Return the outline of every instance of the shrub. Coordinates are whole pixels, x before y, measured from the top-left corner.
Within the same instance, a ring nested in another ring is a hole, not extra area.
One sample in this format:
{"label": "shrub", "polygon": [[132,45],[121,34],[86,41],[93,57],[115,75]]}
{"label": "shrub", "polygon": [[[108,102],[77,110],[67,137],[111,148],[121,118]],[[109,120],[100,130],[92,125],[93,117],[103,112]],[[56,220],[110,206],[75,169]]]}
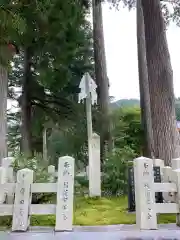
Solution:
{"label": "shrub", "polygon": [[75,194],[77,195],[81,195],[83,196],[87,194],[88,193],[89,179],[88,181],[87,177],[83,176],[76,176],[75,179]]}
{"label": "shrub", "polygon": [[125,147],[121,149],[114,149],[113,153],[106,159],[103,165],[102,169],[103,173],[102,180],[102,190],[105,196],[106,195],[120,195],[127,194],[127,186],[128,182],[127,169],[135,155],[134,151],[130,148],[129,147]]}
{"label": "shrub", "polygon": [[[16,153],[14,156],[14,163],[13,161],[12,166],[16,174],[18,170],[20,170],[26,168],[30,169],[34,171],[34,182],[39,183],[44,183],[49,182],[49,178],[50,176],[48,173],[48,160],[46,163],[43,159],[41,154],[35,154],[34,157],[30,158],[25,156],[25,155],[20,153]],[[36,204],[44,202],[49,202],[52,197],[52,194],[38,193],[37,194],[33,194],[32,199],[32,203],[35,204]]]}
{"label": "shrub", "polygon": [[20,153],[16,153],[14,156],[15,159],[13,163],[12,162],[12,166],[16,174],[18,170],[20,170],[26,168],[30,169],[34,171],[34,182],[48,182],[48,180],[50,176],[48,173],[48,162],[45,162],[43,159],[41,154],[35,154],[34,157],[30,158],[25,156],[25,155]]}

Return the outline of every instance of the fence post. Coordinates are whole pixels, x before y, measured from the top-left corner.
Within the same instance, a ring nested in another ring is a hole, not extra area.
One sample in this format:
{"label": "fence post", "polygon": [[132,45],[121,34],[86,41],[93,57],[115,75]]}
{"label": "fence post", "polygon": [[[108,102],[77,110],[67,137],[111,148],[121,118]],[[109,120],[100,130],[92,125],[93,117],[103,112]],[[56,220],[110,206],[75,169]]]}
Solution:
{"label": "fence post", "polygon": [[134,160],[134,172],[135,190],[136,212],[136,222],[137,226],[141,229],[157,229],[157,221],[156,212],[155,199],[154,184],[153,163],[152,159],[147,158],[143,157],[139,157]]}
{"label": "fence post", "polygon": [[101,196],[101,176],[100,159],[100,136],[95,133],[93,133],[92,138],[92,159],[89,160],[91,160],[89,163],[89,196],[92,197]]}
{"label": "fence post", "polygon": [[180,169],[180,158],[175,158],[177,159],[172,159],[172,170]]}
{"label": "fence post", "polygon": [[179,213],[177,213],[176,218],[176,222],[177,226],[180,226],[180,167],[179,169],[173,170],[173,172],[175,175],[175,182],[177,186],[177,192],[175,196],[176,200],[176,202],[178,205]]}
{"label": "fence post", "polygon": [[162,168],[164,167],[164,160],[160,159],[153,159],[153,165],[156,166],[160,167],[161,179],[163,174],[162,172]]}
{"label": "fence post", "polygon": [[14,157],[5,157],[7,158],[3,158],[2,161],[2,167],[3,167],[5,168],[7,172],[6,176],[7,180],[7,182],[11,183],[12,182],[13,184],[14,180],[13,169],[11,165],[14,161]]}
{"label": "fence post", "polygon": [[31,190],[31,185],[33,182],[33,171],[28,169],[22,169],[17,172],[17,181],[15,191],[15,198],[13,214],[12,227],[12,231],[26,231],[29,226],[29,210],[31,202],[32,197]]}
{"label": "fence post", "polygon": [[59,157],[58,172],[57,195],[56,217],[56,221],[55,230],[58,231],[72,231],[73,217],[73,207],[74,187],[74,162],[75,162],[74,158],[73,158],[69,156]]}
{"label": "fence post", "polygon": [[[166,183],[168,182],[172,182],[174,177],[173,174],[172,168],[168,166],[166,166],[162,168],[162,182]],[[165,192],[163,193],[163,197],[166,203],[167,202],[173,202],[175,201],[175,197],[174,193],[169,192]]]}
{"label": "fence post", "polygon": [[14,161],[16,159],[13,157],[5,157],[7,158],[3,158],[2,161],[2,166],[6,168],[9,168]]}
{"label": "fence post", "polygon": [[[10,183],[14,183],[15,182],[14,177],[13,168],[11,167],[10,166],[7,170],[7,182]],[[13,204],[14,200],[14,194],[13,189],[11,192],[10,189],[7,193],[7,204]]]}
{"label": "fence post", "polygon": [[49,182],[53,183],[55,180],[55,166],[53,165],[49,165],[48,168],[48,174],[50,174],[49,181]]}
{"label": "fence post", "polygon": [[[6,170],[6,182],[10,183],[14,183],[15,181],[14,177],[13,168],[11,165],[14,161],[14,157],[5,157],[7,158],[3,158],[2,161],[2,165]],[[7,199],[6,200],[8,204],[13,204],[14,200],[14,192],[12,191],[8,191],[7,195]]]}
{"label": "fence post", "polygon": [[[0,167],[0,185],[6,183],[6,169],[4,167]],[[4,203],[6,198],[6,194],[4,188],[0,193],[0,204]]]}

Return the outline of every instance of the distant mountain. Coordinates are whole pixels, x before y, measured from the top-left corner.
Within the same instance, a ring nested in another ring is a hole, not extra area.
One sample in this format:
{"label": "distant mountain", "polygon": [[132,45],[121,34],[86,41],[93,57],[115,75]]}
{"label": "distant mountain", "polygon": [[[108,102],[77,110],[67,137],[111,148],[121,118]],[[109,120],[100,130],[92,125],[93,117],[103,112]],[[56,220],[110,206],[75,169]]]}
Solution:
{"label": "distant mountain", "polygon": [[[140,100],[138,99],[121,99],[119,100],[118,100],[114,102],[111,103],[111,108],[114,109],[122,107],[139,107],[140,105]],[[180,130],[180,98],[176,99],[175,100],[175,105],[176,113],[176,117],[178,121],[178,126]]]}
{"label": "distant mountain", "polygon": [[113,108],[126,107],[139,107],[140,105],[140,100],[138,99],[121,99],[119,100],[118,100],[114,102],[111,103],[111,107]]}

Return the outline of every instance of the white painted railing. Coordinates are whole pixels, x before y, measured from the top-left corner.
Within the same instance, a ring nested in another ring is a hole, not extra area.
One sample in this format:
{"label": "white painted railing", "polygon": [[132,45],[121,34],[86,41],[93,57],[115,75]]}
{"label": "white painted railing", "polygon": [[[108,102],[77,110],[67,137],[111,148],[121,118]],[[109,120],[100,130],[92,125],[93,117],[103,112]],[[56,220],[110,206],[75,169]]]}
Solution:
{"label": "white painted railing", "polygon": [[[76,176],[85,176],[88,178],[89,182],[89,196],[92,197],[100,197],[101,195],[101,177],[103,174],[100,169],[101,162],[100,161],[100,136],[95,133],[93,133],[92,138],[90,142],[92,150],[92,156],[89,157],[89,167],[87,167],[86,171],[77,174]],[[8,157],[3,159],[2,164],[2,168],[3,166],[6,170],[6,174],[5,172],[6,177],[5,182],[13,183],[15,178],[14,176],[13,169],[11,166],[14,160],[14,158],[12,157]],[[51,183],[55,182],[58,175],[58,172],[55,171],[55,166],[51,165],[48,168],[49,178],[49,182]],[[7,204],[11,204],[13,200],[13,193],[9,191],[7,194]],[[0,198],[0,203],[2,202],[5,196],[3,196],[1,200]]]}
{"label": "white painted railing", "polygon": [[[153,164],[155,160],[143,157],[134,159],[134,170],[135,188],[136,210],[136,222],[137,226],[141,229],[157,229],[157,213],[177,213],[177,225],[179,225],[180,221],[179,217],[180,209],[180,159],[172,159],[172,167],[164,167],[162,163],[159,166],[161,165],[161,170],[163,179],[163,183],[154,183]],[[161,203],[155,203],[155,192],[162,192],[168,195],[162,195],[168,198],[170,193],[172,193],[172,196],[169,202]]]}
{"label": "white painted railing", "polygon": [[[6,169],[2,167],[0,169],[0,216],[11,216],[11,214],[13,218],[12,225],[12,231],[26,231],[28,228],[30,223],[29,219],[30,215],[37,215],[56,214],[56,220],[55,231],[72,231],[73,215],[74,175],[74,158],[67,156],[59,158],[58,173],[58,179],[57,183],[33,183],[33,171],[28,169],[23,169],[17,172],[17,183],[10,183],[6,182]],[[35,193],[57,193],[57,204],[31,204],[32,194]],[[9,192],[15,196],[14,202],[10,204],[3,204],[6,194],[8,195]]]}

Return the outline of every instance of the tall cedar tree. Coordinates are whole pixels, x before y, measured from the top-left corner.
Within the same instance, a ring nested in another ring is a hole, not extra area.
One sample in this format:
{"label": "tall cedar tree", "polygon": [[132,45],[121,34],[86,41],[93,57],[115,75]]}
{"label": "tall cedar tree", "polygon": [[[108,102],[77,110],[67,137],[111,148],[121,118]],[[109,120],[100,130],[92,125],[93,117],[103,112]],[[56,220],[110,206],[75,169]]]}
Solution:
{"label": "tall cedar tree", "polygon": [[149,86],[151,107],[151,111],[153,132],[155,152],[155,158],[159,158],[164,160],[166,165],[171,165],[171,159],[175,158],[180,156],[179,137],[176,125],[175,106],[175,102],[173,86],[173,73],[171,65],[170,56],[166,36],[166,31],[163,17],[159,0],[142,0],[142,6],[144,18],[145,31],[146,49],[147,62],[149,79]]}
{"label": "tall cedar tree", "polygon": [[146,53],[145,37],[144,26],[144,20],[141,2],[141,0],[137,0],[137,4],[136,8],[137,14],[137,39],[138,59],[139,78],[140,94],[141,115],[141,121],[143,129],[144,137],[143,156],[150,157],[154,157],[154,146],[152,126],[151,116],[150,99],[149,89],[148,76],[147,64]]}
{"label": "tall cedar tree", "polygon": [[100,109],[101,116],[99,120],[100,120],[101,132],[100,131],[101,143],[101,160],[103,161],[105,157],[107,151],[106,146],[108,147],[108,150],[111,150],[112,146],[111,126],[110,122],[109,101],[110,101],[109,96],[109,83],[107,75],[106,59],[105,52],[104,39],[103,28],[102,9],[102,5],[101,0],[92,0],[93,18],[93,31],[94,49],[95,71],[95,75],[96,81],[98,88],[98,97]]}

